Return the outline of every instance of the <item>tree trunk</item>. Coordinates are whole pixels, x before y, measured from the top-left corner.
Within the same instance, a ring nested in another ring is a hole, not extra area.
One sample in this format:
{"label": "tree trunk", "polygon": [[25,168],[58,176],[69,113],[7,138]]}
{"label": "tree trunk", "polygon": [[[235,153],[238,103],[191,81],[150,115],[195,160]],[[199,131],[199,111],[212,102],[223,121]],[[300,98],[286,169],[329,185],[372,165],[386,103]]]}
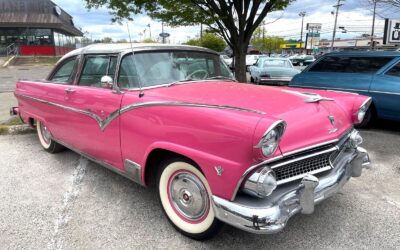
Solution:
{"label": "tree trunk", "polygon": [[235,46],[233,53],[234,53],[235,58],[235,63],[234,67],[235,71],[235,78],[240,82],[245,83],[247,82],[246,67],[246,59],[247,49],[248,45],[242,44],[241,45]]}

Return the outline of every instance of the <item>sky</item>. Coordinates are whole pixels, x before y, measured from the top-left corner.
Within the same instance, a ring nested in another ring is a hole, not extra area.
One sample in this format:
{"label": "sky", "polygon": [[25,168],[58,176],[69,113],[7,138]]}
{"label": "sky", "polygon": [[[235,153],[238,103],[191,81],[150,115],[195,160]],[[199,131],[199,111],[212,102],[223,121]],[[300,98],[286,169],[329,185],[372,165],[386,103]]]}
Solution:
{"label": "sky", "polygon": [[[297,0],[283,11],[270,12],[265,19],[265,26],[266,34],[280,36],[286,39],[300,39],[301,19],[298,14],[302,11],[307,12],[304,21],[304,30],[307,23],[322,23],[321,38],[331,39],[334,23],[334,16],[331,12],[336,10],[333,6],[338,0]],[[115,41],[129,38],[126,23],[122,25],[110,22],[112,17],[106,8],[94,9],[89,11],[85,8],[85,4],[84,0],[52,0],[58,5],[72,16],[73,16],[75,25],[81,28],[83,32],[87,32],[87,36],[96,39],[101,39],[105,37],[110,37]],[[336,37],[343,39],[356,37],[364,33],[371,33],[373,6],[366,0],[346,0],[340,8],[338,18],[338,27],[344,27],[348,33],[337,32]],[[146,25],[150,24],[151,35],[154,40],[161,32],[161,23],[156,20],[153,20],[145,14],[140,14],[132,16],[134,20],[129,24],[132,40],[140,41],[144,36],[149,39],[150,35],[149,29]],[[198,37],[200,30],[200,26],[193,26],[191,27],[180,27],[174,28],[168,27],[164,27],[164,31],[171,34],[170,43],[184,43],[190,38]],[[378,37],[383,35],[384,18],[389,18],[400,19],[400,10],[389,6],[384,6],[378,5],[377,10],[376,29],[375,33]]]}

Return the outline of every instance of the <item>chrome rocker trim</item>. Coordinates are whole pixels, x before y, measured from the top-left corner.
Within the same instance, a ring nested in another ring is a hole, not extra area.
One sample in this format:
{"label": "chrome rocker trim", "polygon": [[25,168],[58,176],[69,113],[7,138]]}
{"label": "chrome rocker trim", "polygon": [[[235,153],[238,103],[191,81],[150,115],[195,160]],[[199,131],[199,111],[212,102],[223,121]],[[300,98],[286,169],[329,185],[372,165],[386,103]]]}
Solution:
{"label": "chrome rocker trim", "polygon": [[234,201],[230,201],[216,196],[212,196],[212,205],[216,216],[219,220],[238,228],[250,232],[260,234],[269,234],[281,231],[286,225],[288,220],[297,213],[309,214],[313,213],[315,205],[338,192],[351,177],[360,177],[363,168],[370,163],[368,152],[359,146],[358,148],[350,148],[345,151],[343,157],[329,173],[323,174],[318,178],[312,175],[306,175],[298,184],[288,184],[277,189],[269,196],[263,199],[259,199],[245,195],[238,195]]}
{"label": "chrome rocker trim", "polygon": [[249,112],[263,115],[266,113],[261,111],[243,108],[230,106],[220,105],[207,104],[195,103],[182,102],[168,101],[161,101],[147,102],[131,104],[124,106],[110,113],[107,117],[103,119],[94,113],[88,111],[75,108],[51,102],[37,98],[25,95],[19,94],[15,94],[16,97],[19,97],[60,108],[66,110],[88,116],[96,121],[102,131],[115,119],[124,113],[132,110],[141,108],[159,106],[183,106],[188,107],[209,108],[224,109],[229,110]]}

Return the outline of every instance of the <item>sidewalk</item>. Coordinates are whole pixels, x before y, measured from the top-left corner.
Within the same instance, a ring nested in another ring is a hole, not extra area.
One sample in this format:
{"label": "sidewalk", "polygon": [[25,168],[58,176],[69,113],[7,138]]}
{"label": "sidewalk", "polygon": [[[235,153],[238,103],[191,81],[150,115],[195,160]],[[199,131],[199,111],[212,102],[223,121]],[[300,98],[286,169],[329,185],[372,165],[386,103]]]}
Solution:
{"label": "sidewalk", "polygon": [[13,92],[8,92],[4,93],[0,93],[0,122],[4,122],[10,119],[9,111],[10,107],[15,106],[17,106],[17,101],[15,97]]}

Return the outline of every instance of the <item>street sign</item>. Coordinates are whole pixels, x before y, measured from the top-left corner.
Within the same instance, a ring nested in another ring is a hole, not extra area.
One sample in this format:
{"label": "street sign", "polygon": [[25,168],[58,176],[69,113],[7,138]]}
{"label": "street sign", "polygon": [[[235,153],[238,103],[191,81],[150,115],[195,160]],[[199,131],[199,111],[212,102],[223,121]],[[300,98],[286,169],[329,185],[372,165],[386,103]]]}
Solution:
{"label": "street sign", "polygon": [[171,34],[167,33],[163,32],[165,33],[160,33],[159,36],[163,38],[169,37],[170,35]]}
{"label": "street sign", "polygon": [[384,37],[383,44],[400,44],[400,20],[386,19],[385,20]]}
{"label": "street sign", "polygon": [[320,31],[321,30],[322,24],[320,23],[307,23],[306,30]]}

